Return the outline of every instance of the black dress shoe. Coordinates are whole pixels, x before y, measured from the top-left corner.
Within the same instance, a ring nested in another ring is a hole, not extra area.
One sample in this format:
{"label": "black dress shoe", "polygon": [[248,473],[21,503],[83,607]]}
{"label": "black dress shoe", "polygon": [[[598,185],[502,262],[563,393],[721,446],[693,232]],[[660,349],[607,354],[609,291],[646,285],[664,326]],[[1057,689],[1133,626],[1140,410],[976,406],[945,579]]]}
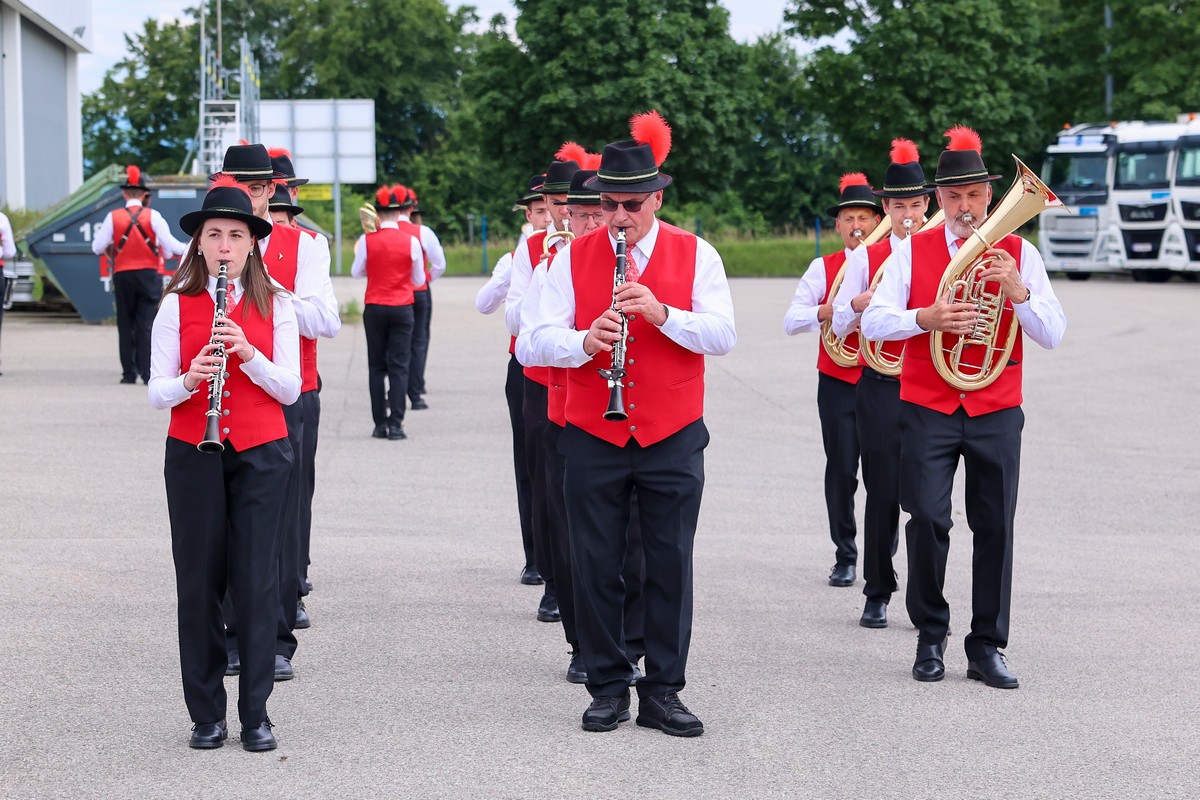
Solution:
{"label": "black dress shoe", "polygon": [[912,670],[912,675],[915,680],[923,682],[933,682],[942,680],[945,673],[944,663],[943,659],[946,643],[944,639],[941,644],[924,644],[919,641],[917,647],[916,656]]}
{"label": "black dress shoe", "polygon": [[544,580],[537,569],[532,566],[526,566],[522,571],[520,578],[520,583],[527,585],[540,585],[544,584]]}
{"label": "black dress shoe", "polygon": [[570,661],[566,676],[568,682],[579,684],[584,684],[587,680],[587,676],[586,669],[583,662],[580,650],[576,647],[571,653]]}
{"label": "black dress shoe", "polygon": [[548,594],[544,594],[541,600],[537,614],[537,621],[552,623],[561,621],[561,615],[557,598]]}
{"label": "black dress shoe", "polygon": [[277,748],[277,740],[271,730],[273,726],[268,717],[260,725],[254,728],[243,728],[241,734],[242,749],[252,752],[257,752],[273,750]]}
{"label": "black dress shoe", "polygon": [[372,438],[383,439],[388,438],[388,428],[386,424],[376,425],[372,433]]}
{"label": "black dress shoe", "polygon": [[594,698],[582,717],[582,730],[593,732],[608,732],[617,729],[619,723],[630,719],[630,694],[627,688],[622,696],[609,698]]}
{"label": "black dress shoe", "polygon": [[1004,655],[998,652],[994,652],[981,659],[968,662],[967,677],[974,680],[978,680],[993,688],[1010,689],[1015,689],[1019,687],[1018,679],[1008,668]]}
{"label": "black dress shoe", "polygon": [[854,584],[856,576],[856,569],[854,564],[847,565],[835,565],[831,570],[828,582],[830,586],[847,587]]}
{"label": "black dress shoe", "polygon": [[387,427],[387,438],[393,441],[406,439],[407,437],[400,423],[389,423]]}
{"label": "black dress shoe", "polygon": [[215,749],[221,747],[227,738],[227,726],[224,719],[218,722],[193,725],[189,746],[194,749]]}
{"label": "black dress shoe", "polygon": [[299,599],[297,603],[297,608],[294,629],[308,629],[311,625],[311,620],[306,610],[303,599]]}
{"label": "black dress shoe", "polygon": [[865,602],[864,609],[859,621],[860,626],[868,628],[886,628],[888,623],[887,618],[887,603],[883,601],[869,599]]}
{"label": "black dress shoe", "polygon": [[275,658],[274,675],[274,681],[278,682],[290,680],[294,678],[294,671],[290,660],[284,656],[276,654]]}
{"label": "black dress shoe", "polygon": [[120,380],[120,384],[136,384],[136,378],[132,377],[122,377]]}
{"label": "black dress shoe", "polygon": [[311,581],[307,576],[304,579],[305,590],[306,594],[311,594],[313,590],[313,585]]}
{"label": "black dress shoe", "polygon": [[423,398],[419,397],[412,400],[410,406],[412,410],[424,410],[429,408],[427,402]]}
{"label": "black dress shoe", "polygon": [[227,676],[236,676],[240,674],[241,666],[239,651],[235,650],[227,651],[227,666],[224,674]]}
{"label": "black dress shoe", "polygon": [[639,704],[639,712],[635,724],[644,727],[656,728],[670,735],[685,737],[700,736],[704,731],[703,723],[679,700],[677,692],[671,691],[664,694],[641,698]]}

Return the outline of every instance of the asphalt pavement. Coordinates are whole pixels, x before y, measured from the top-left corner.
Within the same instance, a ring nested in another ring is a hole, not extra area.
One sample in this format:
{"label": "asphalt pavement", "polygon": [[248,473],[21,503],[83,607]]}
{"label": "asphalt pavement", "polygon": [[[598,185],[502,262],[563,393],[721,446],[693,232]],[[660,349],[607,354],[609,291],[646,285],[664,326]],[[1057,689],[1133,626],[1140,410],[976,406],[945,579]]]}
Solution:
{"label": "asphalt pavement", "polygon": [[[1200,562],[1199,286],[1103,280],[1055,284],[1068,316],[1067,338],[1055,352],[1026,343],[1023,463],[1017,522],[1009,660],[1022,688],[1003,692],[966,679],[962,636],[970,627],[970,545],[959,474],[947,585],[953,628],[944,682],[920,685],[908,675],[917,640],[898,593],[887,630],[859,628],[863,584],[835,589],[825,583],[833,558],[822,496],[823,458],[816,405],[816,336],[786,337],[781,325],[795,279],[733,280],[739,342],[730,356],[708,359],[706,487],[695,551],[695,625],[684,700],[707,725],[703,737],[683,741],[628,723],[609,735],[581,731],[586,690],[564,680],[569,651],[559,627],[534,620],[541,590],[517,583],[522,562],[504,387],[508,338],[500,315],[480,316],[471,302],[484,278],[452,278],[436,283],[426,411],[408,412],[406,441],[372,440],[363,330],[356,321],[319,346],[323,404],[314,513],[311,629],[300,631],[294,681],[278,684],[268,706],[281,745],[274,753],[248,754],[237,745],[234,711],[229,745],[216,751],[191,751],[179,676],[173,572],[162,469],[168,414],[150,409],[143,386],[120,385],[115,326],[30,314],[5,315],[0,404],[0,798],[606,798],[647,796],[666,798],[1192,798],[1200,796],[1200,645],[1196,570]],[[362,283],[338,277],[339,298],[361,300]],[[903,545],[895,561],[904,587]]]}

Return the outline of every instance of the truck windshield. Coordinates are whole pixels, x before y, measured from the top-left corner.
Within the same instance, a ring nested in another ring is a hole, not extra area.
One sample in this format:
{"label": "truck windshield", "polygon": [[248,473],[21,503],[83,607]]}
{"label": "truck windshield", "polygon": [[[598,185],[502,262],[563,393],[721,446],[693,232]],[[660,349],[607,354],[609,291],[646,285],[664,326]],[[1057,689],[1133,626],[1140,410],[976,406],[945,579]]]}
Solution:
{"label": "truck windshield", "polygon": [[1114,188],[1118,190],[1155,189],[1167,188],[1169,184],[1167,171],[1168,151],[1118,152]]}
{"label": "truck windshield", "polygon": [[1178,154],[1178,161],[1176,179],[1177,185],[1200,186],[1200,144],[1195,145],[1186,145],[1181,147]]}
{"label": "truck windshield", "polygon": [[[1078,154],[1058,153],[1048,155],[1043,170],[1043,179],[1055,193],[1065,198],[1071,198],[1082,195],[1088,198],[1103,197],[1107,192],[1107,172],[1108,156],[1104,153],[1082,153]],[[1079,201],[1065,200],[1072,204]]]}

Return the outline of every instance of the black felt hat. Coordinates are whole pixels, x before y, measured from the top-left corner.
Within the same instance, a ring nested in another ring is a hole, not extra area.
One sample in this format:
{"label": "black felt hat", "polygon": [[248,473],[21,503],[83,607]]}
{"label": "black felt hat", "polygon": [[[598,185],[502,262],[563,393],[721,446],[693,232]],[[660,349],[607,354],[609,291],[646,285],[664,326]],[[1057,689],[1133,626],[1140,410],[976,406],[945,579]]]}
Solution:
{"label": "black felt hat", "polygon": [[588,206],[599,205],[601,201],[599,192],[584,188],[584,184],[598,174],[596,170],[581,170],[574,173],[565,201],[554,201],[555,205],[575,205]]}
{"label": "black felt hat", "polygon": [[596,192],[621,193],[653,193],[672,184],[672,178],[659,170],[651,146],[630,140],[607,144],[602,153],[601,163],[596,175],[587,181],[584,188]]}
{"label": "black felt hat", "polygon": [[863,173],[851,173],[841,176],[839,203],[826,209],[830,216],[836,217],[841,210],[848,208],[867,208],[882,216],[884,212],[871,189],[866,177]]}
{"label": "black felt hat", "polygon": [[886,171],[883,189],[873,191],[874,196],[889,198],[909,198],[930,194],[933,190],[927,187],[925,177],[919,159],[919,152],[915,143],[907,139],[899,138],[892,141],[889,164]]}
{"label": "black felt hat", "polygon": [[206,194],[201,209],[183,215],[179,221],[180,228],[189,236],[194,236],[205,221],[214,218],[232,219],[245,222],[255,236],[261,239],[271,235],[273,226],[271,222],[254,214],[250,196],[244,188],[236,184],[236,180],[221,176]]}
{"label": "black felt hat", "polygon": [[291,154],[284,148],[272,148],[268,150],[273,170],[287,181],[287,186],[292,188],[310,183],[308,178],[297,178],[295,169],[291,159]]}
{"label": "black felt hat", "polygon": [[565,194],[570,188],[572,176],[579,171],[580,165],[574,161],[560,161],[556,160],[550,164],[545,174],[544,184],[537,191],[541,194]]}
{"label": "black felt hat", "polygon": [[291,197],[286,186],[277,185],[268,206],[270,211],[285,211],[294,215],[298,215],[303,213],[303,208],[292,204]]}
{"label": "black felt hat", "polygon": [[950,145],[940,154],[934,181],[930,187],[966,185],[991,181],[999,179],[1003,176],[989,174],[981,155],[982,143],[979,134],[972,129],[962,126],[954,126],[943,135],[950,138]]}
{"label": "black felt hat", "polygon": [[528,183],[527,189],[515,205],[528,207],[530,203],[543,199],[540,190],[544,183],[545,179],[545,174],[538,174],[530,177]]}
{"label": "black felt hat", "polygon": [[271,180],[285,176],[276,172],[266,147],[261,144],[230,145],[225,154],[221,172],[208,176],[212,180],[222,173],[230,175],[239,181],[246,182],[258,180]]}
{"label": "black felt hat", "polygon": [[123,190],[135,190],[148,191],[145,183],[144,176],[137,165],[130,165],[126,167],[126,181],[120,188]]}
{"label": "black felt hat", "polygon": [[411,208],[413,204],[409,190],[401,184],[389,186],[383,186],[378,189],[375,196],[375,208],[379,211],[397,211]]}

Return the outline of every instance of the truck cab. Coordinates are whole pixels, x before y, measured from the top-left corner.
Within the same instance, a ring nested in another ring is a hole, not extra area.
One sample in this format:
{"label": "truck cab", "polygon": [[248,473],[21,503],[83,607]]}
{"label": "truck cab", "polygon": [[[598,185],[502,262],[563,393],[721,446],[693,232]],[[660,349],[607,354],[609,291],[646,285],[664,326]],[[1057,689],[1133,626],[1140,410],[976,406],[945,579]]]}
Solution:
{"label": "truck cab", "polygon": [[1187,252],[1183,232],[1172,211],[1171,187],[1177,142],[1184,126],[1162,122],[1127,122],[1113,126],[1118,135],[1114,147],[1111,200],[1113,211],[1105,246],[1112,260],[1123,261],[1122,266],[1131,272],[1135,280],[1166,281],[1172,270],[1182,270],[1187,261]]}
{"label": "truck cab", "polygon": [[1049,208],[1039,215],[1039,248],[1048,269],[1065,273],[1071,280],[1085,280],[1094,272],[1118,271],[1122,266],[1110,260],[1104,251],[1102,234],[1110,225],[1110,180],[1112,156],[1116,138],[1108,125],[1088,124],[1068,128],[1058,135],[1056,142],[1047,148],[1041,179],[1063,201],[1064,207]]}
{"label": "truck cab", "polygon": [[1182,267],[1185,277],[1195,279],[1200,271],[1200,122],[1193,113],[1182,117],[1180,122],[1184,124],[1184,130],[1177,143],[1171,196],[1174,224],[1183,238],[1187,257]]}

